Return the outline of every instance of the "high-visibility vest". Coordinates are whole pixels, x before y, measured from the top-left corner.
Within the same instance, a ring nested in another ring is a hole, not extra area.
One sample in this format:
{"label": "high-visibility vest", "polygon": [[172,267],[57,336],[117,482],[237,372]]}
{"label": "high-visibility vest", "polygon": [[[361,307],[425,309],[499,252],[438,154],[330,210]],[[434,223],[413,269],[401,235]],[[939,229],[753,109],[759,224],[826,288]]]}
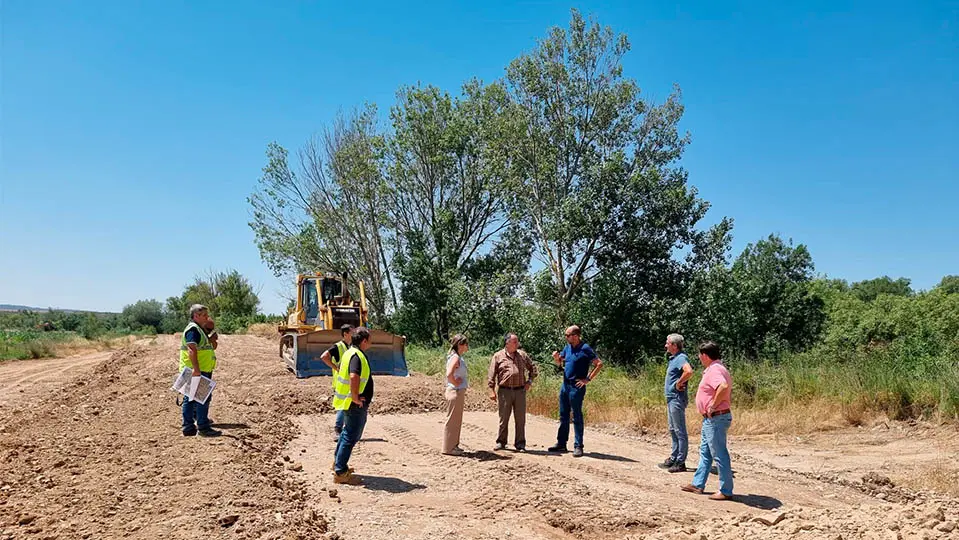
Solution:
{"label": "high-visibility vest", "polygon": [[[348,347],[345,342],[341,340],[335,344],[338,350],[338,354],[339,360],[342,363],[348,349]],[[336,383],[336,376],[339,369],[335,369],[332,373],[332,385],[335,391]]]}
{"label": "high-visibility vest", "polygon": [[360,383],[358,393],[362,394],[370,378],[370,369],[368,361],[364,353],[357,348],[351,347],[340,360],[339,370],[334,378],[334,389],[333,406],[335,410],[348,410],[352,402],[349,367],[350,361],[354,355],[359,356],[361,363]]}
{"label": "high-visibility vest", "polygon": [[199,332],[200,336],[200,341],[197,345],[197,356],[200,372],[212,372],[216,364],[216,360],[213,347],[208,337],[203,329],[192,320],[184,330],[181,337],[180,356],[180,372],[184,368],[188,368],[192,369],[192,364],[189,357],[189,349],[187,345],[186,336],[187,332],[192,328],[196,328]]}

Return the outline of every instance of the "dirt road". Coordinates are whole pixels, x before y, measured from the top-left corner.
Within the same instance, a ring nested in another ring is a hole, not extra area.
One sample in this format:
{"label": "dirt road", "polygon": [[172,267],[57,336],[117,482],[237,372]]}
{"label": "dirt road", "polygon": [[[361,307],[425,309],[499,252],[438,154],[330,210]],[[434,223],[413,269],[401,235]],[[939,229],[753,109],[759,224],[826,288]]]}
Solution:
{"label": "dirt road", "polygon": [[[478,394],[470,399],[462,438],[467,457],[449,457],[438,453],[443,402],[438,379],[377,377],[377,394],[366,432],[351,461],[365,486],[333,486],[329,470],[332,452],[329,378],[294,379],[278,362],[275,343],[251,336],[225,336],[217,353],[220,361],[211,415],[225,434],[219,439],[185,438],[178,434],[179,412],[169,388],[175,369],[176,340],[162,336],[153,344],[141,342],[111,355],[0,365],[0,534],[0,539],[15,538],[370,538],[531,538],[535,539],[676,538],[959,538],[957,500],[944,495],[910,491],[886,483],[896,470],[920,470],[943,452],[956,452],[955,437],[943,437],[948,430],[895,426],[882,430],[847,430],[796,440],[783,437],[732,438],[737,500],[720,504],[677,490],[693,473],[669,474],[655,467],[667,452],[665,435],[636,435],[626,429],[587,427],[587,455],[580,459],[544,454],[555,437],[556,421],[538,417],[528,419],[528,453],[491,452],[497,419]],[[906,453],[922,445],[937,452]],[[853,446],[856,437],[871,444]]]}
{"label": "dirt road", "polygon": [[112,352],[97,352],[68,358],[16,361],[0,363],[0,406],[6,407],[14,401],[22,403],[26,400],[32,400],[46,392],[55,391],[78,374],[83,373],[111,356]]}

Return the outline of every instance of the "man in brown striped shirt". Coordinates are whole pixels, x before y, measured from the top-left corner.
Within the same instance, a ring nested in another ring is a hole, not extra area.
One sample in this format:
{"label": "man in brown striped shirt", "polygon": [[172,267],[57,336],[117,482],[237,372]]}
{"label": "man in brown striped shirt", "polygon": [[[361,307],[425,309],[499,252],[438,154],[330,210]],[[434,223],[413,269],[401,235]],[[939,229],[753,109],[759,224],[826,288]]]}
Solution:
{"label": "man in brown striped shirt", "polygon": [[514,443],[517,451],[524,452],[526,445],[525,431],[526,409],[526,394],[537,374],[536,366],[528,355],[519,349],[519,341],[516,334],[510,333],[505,336],[505,347],[493,355],[488,372],[489,398],[498,403],[499,427],[495,450],[505,450],[508,437],[508,425],[511,413],[515,415],[515,436]]}

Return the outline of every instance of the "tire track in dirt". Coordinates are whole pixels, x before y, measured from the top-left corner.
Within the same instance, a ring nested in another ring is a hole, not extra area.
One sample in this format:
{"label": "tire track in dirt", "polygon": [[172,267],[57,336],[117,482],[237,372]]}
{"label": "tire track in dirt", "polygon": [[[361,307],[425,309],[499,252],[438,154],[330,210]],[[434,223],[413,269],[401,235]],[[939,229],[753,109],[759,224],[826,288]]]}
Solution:
{"label": "tire track in dirt", "polygon": [[[489,531],[491,522],[510,524],[529,538],[605,538],[651,530],[659,526],[659,521],[635,517],[623,498],[632,487],[616,485],[596,486],[584,481],[576,471],[558,470],[537,462],[532,455],[489,452],[469,449],[484,446],[490,435],[489,430],[468,421],[464,426],[463,448],[468,450],[464,457],[442,455],[438,449],[442,423],[438,415],[375,415],[370,417],[364,439],[358,446],[351,463],[361,478],[366,474],[373,477],[373,490],[377,489],[378,474],[408,473],[405,481],[422,486],[422,495],[405,495],[394,510],[406,512],[412,507],[417,514],[431,516],[431,535],[445,528],[460,534],[464,523],[477,523],[478,528]],[[321,434],[328,419],[324,418],[317,424],[311,419],[302,419],[303,448],[315,448],[323,438],[310,435],[312,425],[320,425]],[[329,473],[319,473],[312,477],[318,492],[330,486]],[[366,447],[375,448],[375,455],[366,454],[373,464],[369,471],[362,465]],[[368,488],[346,487],[339,490],[351,495],[364,494]],[[391,505],[378,500],[380,514],[390,514]],[[464,513],[454,520],[450,507],[465,509]],[[431,538],[430,534],[414,531],[411,538]],[[352,501],[362,506],[366,498],[361,497]],[[385,535],[396,534],[394,530],[377,531]],[[348,529],[341,532],[348,538]]]}
{"label": "tire track in dirt", "polygon": [[[494,412],[466,412],[461,436],[465,457],[443,456],[439,449],[443,426],[442,414],[371,415],[365,440],[361,442],[351,464],[370,479],[370,486],[338,488],[345,502],[376,509],[368,514],[374,523],[363,535],[403,538],[529,538],[533,539],[682,538],[784,538],[805,531],[821,537],[866,538],[870,530],[889,528],[898,519],[908,521],[917,533],[928,522],[944,530],[951,525],[948,510],[928,517],[918,503],[885,501],[857,488],[792,473],[734,453],[737,501],[719,504],[677,489],[691,480],[692,471],[672,475],[656,467],[666,446],[659,442],[586,428],[586,457],[548,454],[543,449],[555,439],[556,421],[530,415],[527,420],[528,452],[482,450],[494,445],[498,421]],[[309,446],[311,423],[326,425],[332,418],[300,418],[301,438],[294,443]],[[318,491],[332,486],[328,473],[320,476],[307,469],[307,482]],[[396,528],[397,521],[408,515],[431,516],[417,527]],[[408,486],[383,496],[385,479]],[[348,527],[333,527],[344,538],[354,537]],[[714,474],[707,485],[708,493],[715,489],[717,480]],[[375,449],[376,461],[364,448]],[[479,529],[485,536],[466,532]]]}

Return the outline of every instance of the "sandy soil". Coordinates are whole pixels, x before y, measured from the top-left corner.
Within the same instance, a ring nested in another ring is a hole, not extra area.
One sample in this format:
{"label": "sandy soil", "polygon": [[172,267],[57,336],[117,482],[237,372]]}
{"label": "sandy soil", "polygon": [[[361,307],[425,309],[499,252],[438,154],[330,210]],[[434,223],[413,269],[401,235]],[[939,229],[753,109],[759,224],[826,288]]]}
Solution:
{"label": "sandy soil", "polygon": [[[443,403],[440,380],[418,375],[406,378],[376,377],[377,393],[366,432],[351,461],[364,486],[333,486],[330,471],[333,445],[329,378],[294,379],[279,363],[274,342],[252,336],[225,336],[217,353],[220,361],[211,415],[225,434],[216,440],[179,435],[179,411],[169,387],[174,374],[177,343],[171,336],[136,343],[116,353],[0,364],[0,539],[13,538],[372,538],[590,538],[959,538],[959,507],[950,495],[900,488],[911,476],[932,468],[959,450],[955,427],[895,424],[802,436],[739,437],[731,439],[737,498],[726,503],[678,491],[693,473],[670,474],[655,467],[668,453],[666,435],[641,435],[617,426],[587,426],[585,457],[547,455],[544,451],[555,439],[556,421],[532,416],[527,423],[528,453],[491,452],[496,430],[496,415],[478,392],[471,395],[463,432],[464,458],[439,454]],[[709,478],[707,494],[716,489],[716,477]]]}

